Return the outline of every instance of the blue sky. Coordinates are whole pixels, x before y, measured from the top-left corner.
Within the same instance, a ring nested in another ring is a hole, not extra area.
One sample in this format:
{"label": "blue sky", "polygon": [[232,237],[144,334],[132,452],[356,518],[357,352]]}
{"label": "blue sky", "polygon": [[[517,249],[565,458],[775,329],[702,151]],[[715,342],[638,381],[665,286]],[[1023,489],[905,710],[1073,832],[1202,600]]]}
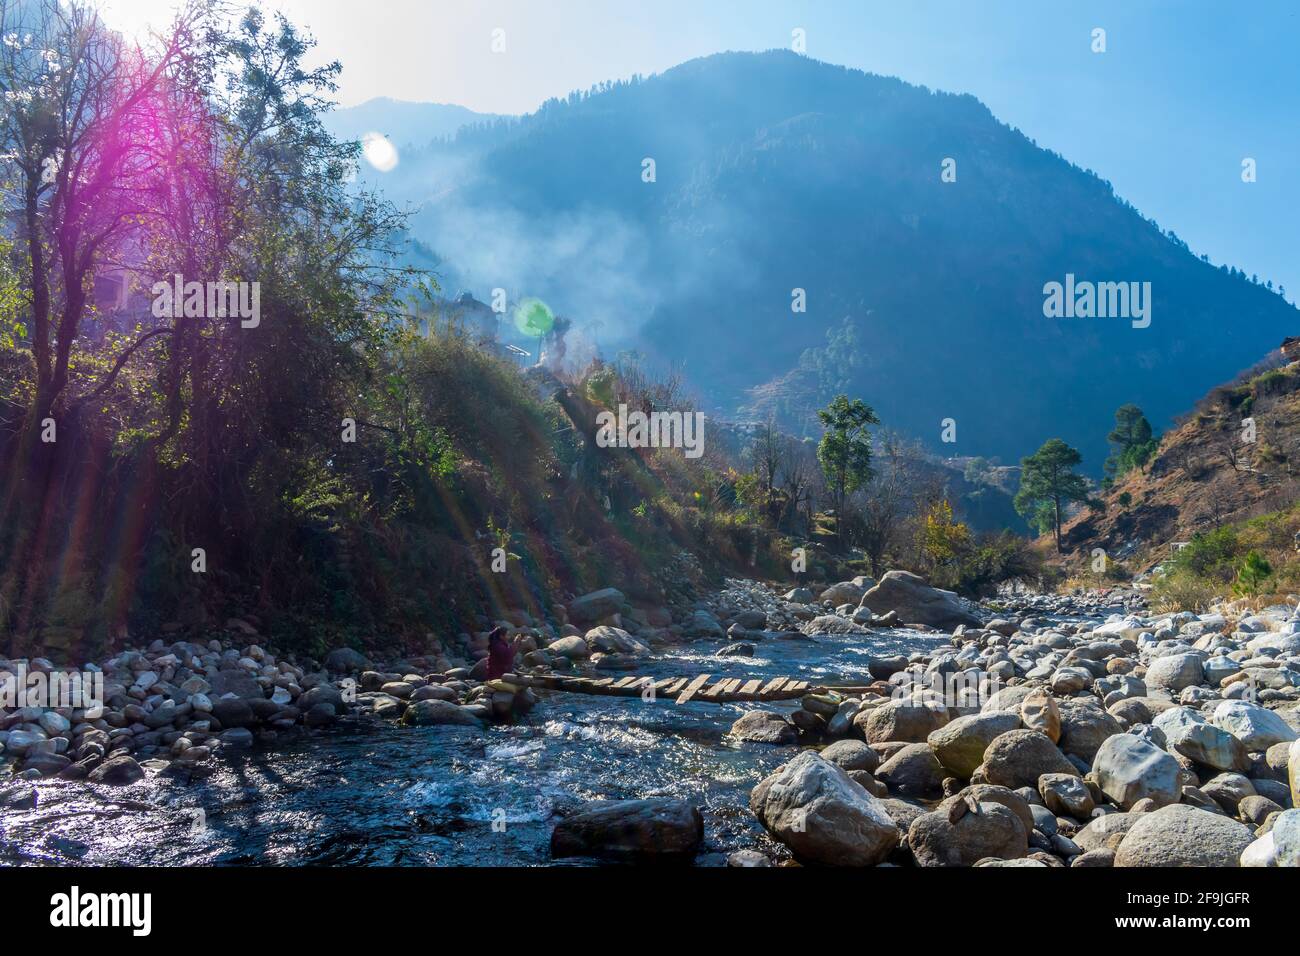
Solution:
{"label": "blue sky", "polygon": [[[1300,1],[1274,0],[1241,4],[1203,0],[1097,0],[1087,3],[1050,0],[890,0],[379,0],[364,6],[349,0],[279,0],[270,4],[313,29],[324,53],[345,65],[339,101],[348,106],[376,96],[459,104],[484,112],[528,112],[543,100],[608,79],[659,72],[688,59],[724,50],[756,50],[789,46],[793,28],[806,31],[808,56],[981,98],[1000,119],[1111,182],[1118,193],[1189,243],[1193,250],[1286,286],[1293,302],[1300,288]],[[171,0],[105,0],[107,19],[130,30],[166,20]],[[1241,182],[1241,162],[1246,156],[1257,160],[1258,182]],[[1105,29],[1107,52],[1091,52],[1091,31]],[[505,30],[506,52],[492,53],[491,34],[496,27]]]}

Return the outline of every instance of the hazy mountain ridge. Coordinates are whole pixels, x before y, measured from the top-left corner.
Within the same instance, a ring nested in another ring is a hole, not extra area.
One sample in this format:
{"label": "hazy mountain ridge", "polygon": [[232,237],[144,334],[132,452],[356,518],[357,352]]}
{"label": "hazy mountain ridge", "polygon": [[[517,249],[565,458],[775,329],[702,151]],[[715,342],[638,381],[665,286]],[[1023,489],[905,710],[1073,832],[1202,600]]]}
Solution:
{"label": "hazy mountain ridge", "polygon": [[[1214,383],[1230,378],[1300,325],[1296,310],[1273,293],[1202,261],[1115,195],[1109,185],[1005,126],[972,96],[941,93],[784,53],[712,55],[658,75],[551,102],[531,116],[462,130],[456,138],[407,155],[393,186],[425,205],[413,228],[444,260],[447,286],[542,296],[578,323],[595,322],[607,349],[630,346],[679,365],[723,415],[756,404],[751,389],[784,377],[847,316],[860,327],[860,355],[845,384],[874,405],[885,421],[915,434],[943,453],[997,455],[1012,461],[1056,434],[1084,450],[1088,470],[1099,471],[1110,415],[1125,400],[1140,403],[1158,429]],[[1043,285],[1071,273],[1084,280],[1152,283],[1151,327],[1134,329],[1127,319],[1048,319],[1043,316]],[[939,447],[940,420],[957,419],[958,444]],[[807,290],[808,313],[791,313],[794,288]],[[957,182],[940,182],[941,162],[957,160]],[[641,181],[645,158],[654,159],[656,182]]]}
{"label": "hazy mountain ridge", "polygon": [[424,147],[433,140],[455,136],[463,127],[500,120],[500,115],[479,113],[459,105],[403,101],[379,96],[354,106],[335,109],[325,116],[324,124],[328,131],[337,138],[350,140],[359,139],[368,133],[377,132],[389,138],[395,145]]}

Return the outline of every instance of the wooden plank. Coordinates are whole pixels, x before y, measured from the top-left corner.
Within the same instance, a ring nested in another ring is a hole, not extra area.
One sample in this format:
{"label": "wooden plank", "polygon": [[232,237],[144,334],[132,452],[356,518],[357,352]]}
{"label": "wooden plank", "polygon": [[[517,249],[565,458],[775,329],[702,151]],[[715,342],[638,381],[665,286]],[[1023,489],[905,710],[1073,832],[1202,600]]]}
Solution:
{"label": "wooden plank", "polygon": [[647,676],[638,676],[628,684],[624,686],[623,691],[628,694],[639,695],[643,693],[645,688],[653,683],[653,679]]}
{"label": "wooden plank", "polygon": [[710,678],[713,675],[707,674],[701,674],[692,679],[685,689],[677,699],[677,704],[683,704],[689,701]]}
{"label": "wooden plank", "polygon": [[762,689],[759,693],[760,698],[764,698],[780,689],[780,687],[789,679],[785,677],[776,677],[769,681]]}
{"label": "wooden plank", "polygon": [[592,681],[591,686],[594,688],[599,688],[606,687],[612,684],[614,680],[613,678],[604,678],[602,679]]}
{"label": "wooden plank", "polygon": [[639,679],[635,676],[627,676],[620,679],[613,684],[613,688],[617,689],[625,687],[633,683]]}
{"label": "wooden plank", "polygon": [[762,683],[762,679],[752,679],[743,685],[739,692],[741,695],[750,696],[757,692]]}
{"label": "wooden plank", "polygon": [[733,681],[732,679],[722,678],[711,687],[700,693],[701,699],[707,699],[713,701],[717,701],[724,695],[730,692],[731,687],[739,685],[739,681]]}
{"label": "wooden plank", "polygon": [[674,696],[678,694],[684,689],[690,680],[687,678],[679,678],[675,679],[668,679],[671,681],[662,692],[663,696]]}
{"label": "wooden plank", "polygon": [[664,696],[667,688],[679,679],[670,677],[654,681],[651,685],[651,693],[655,699]]}
{"label": "wooden plank", "polygon": [[722,693],[724,697],[731,697],[738,691],[744,682],[744,678],[736,678],[727,682],[727,686]]}
{"label": "wooden plank", "polygon": [[797,693],[807,690],[809,686],[808,682],[804,681],[795,681],[791,684],[787,685],[783,690],[787,693]]}

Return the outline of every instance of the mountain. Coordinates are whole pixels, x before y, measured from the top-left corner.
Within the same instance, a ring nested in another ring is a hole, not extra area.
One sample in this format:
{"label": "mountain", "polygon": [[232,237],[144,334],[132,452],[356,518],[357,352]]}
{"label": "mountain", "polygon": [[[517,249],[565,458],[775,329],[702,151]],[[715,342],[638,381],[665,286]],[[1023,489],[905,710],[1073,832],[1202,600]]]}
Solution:
{"label": "mountain", "polygon": [[[839,390],[862,396],[887,424],[911,433],[945,456],[995,456],[1012,463],[1054,436],[1082,449],[1087,471],[1099,476],[1114,408],[1135,401],[1159,429],[1216,382],[1226,381],[1300,326],[1300,313],[1283,298],[1229,267],[1211,265],[1116,195],[1109,184],[1002,124],[975,97],[945,93],[781,52],[722,54],[692,61],[656,76],[611,84],[550,102],[529,116],[463,129],[454,138],[408,154],[384,188],[421,206],[412,231],[440,256],[444,286],[486,296],[503,287],[512,301],[537,295],[598,341],[607,354],[630,347],[679,369],[716,414],[757,417],[777,413],[788,428],[812,430],[812,410]],[[1089,282],[1150,283],[1149,326],[1134,318],[1050,318],[1045,315],[1045,286]],[[956,443],[940,443],[944,419],[955,420]],[[945,159],[955,160],[955,182],[940,178]],[[806,294],[806,312],[791,311],[798,288]]]}
{"label": "mountain", "polygon": [[368,133],[378,132],[400,148],[412,146],[422,147],[434,140],[454,136],[462,127],[501,119],[497,114],[482,114],[457,105],[410,102],[381,97],[372,99],[358,105],[332,110],[325,118],[325,127],[336,139],[359,140]]}

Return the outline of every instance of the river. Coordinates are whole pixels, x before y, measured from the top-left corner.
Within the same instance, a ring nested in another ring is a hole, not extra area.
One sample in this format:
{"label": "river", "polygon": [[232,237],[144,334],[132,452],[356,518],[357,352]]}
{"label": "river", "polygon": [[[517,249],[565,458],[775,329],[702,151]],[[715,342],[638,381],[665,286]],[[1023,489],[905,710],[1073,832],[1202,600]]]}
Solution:
{"label": "river", "polygon": [[[0,810],[0,863],[11,865],[551,865],[548,840],[556,818],[585,801],[598,798],[679,797],[702,807],[706,839],[697,863],[720,864],[734,848],[770,846],[747,806],[753,784],[795,753],[795,747],[735,743],[724,738],[731,724],[751,705],[668,702],[542,692],[539,705],[518,725],[482,729],[447,726],[408,728],[367,718],[248,751],[229,751],[210,762],[211,776],[187,781],[157,774],[131,786],[117,788],[54,780],[35,781],[39,802],[35,811]],[[662,677],[703,673],[852,681],[866,678],[869,658],[934,649],[944,638],[895,628],[866,635],[822,636],[813,641],[769,640],[757,643],[754,658],[712,656],[720,643],[686,645],[656,657],[636,672]],[[591,860],[564,860],[565,865],[588,865]],[[769,706],[793,710],[797,702]]]}

